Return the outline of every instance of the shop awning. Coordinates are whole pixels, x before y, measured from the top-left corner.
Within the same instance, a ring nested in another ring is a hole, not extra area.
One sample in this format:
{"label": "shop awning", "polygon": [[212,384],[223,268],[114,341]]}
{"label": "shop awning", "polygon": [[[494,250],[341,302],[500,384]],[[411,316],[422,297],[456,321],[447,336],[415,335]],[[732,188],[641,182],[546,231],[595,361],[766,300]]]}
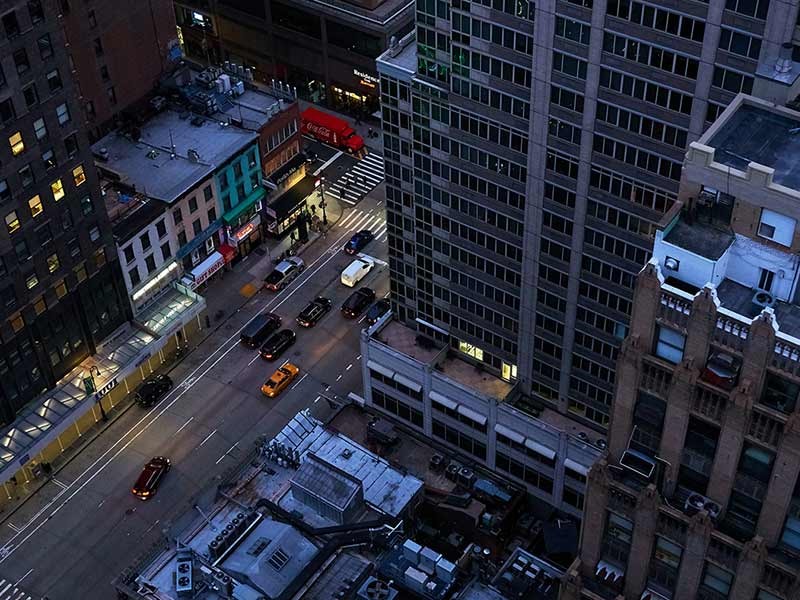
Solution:
{"label": "shop awning", "polygon": [[306,157],[301,153],[295,156],[268,177],[268,180],[278,187],[290,176],[306,163]]}
{"label": "shop awning", "polygon": [[517,443],[522,444],[524,443],[525,437],[517,432],[501,424],[495,424],[495,430],[497,433],[506,437]]}
{"label": "shop awning", "polygon": [[571,459],[568,458],[564,460],[565,467],[577,473],[582,476],[586,477],[589,471],[587,467]]}
{"label": "shop awning", "polygon": [[312,177],[305,177],[292,187],[269,204],[269,207],[275,212],[277,220],[281,220],[293,213],[296,208],[314,191],[316,178]]}
{"label": "shop awning", "polygon": [[394,380],[402,385],[403,385],[416,392],[420,392],[422,390],[422,386],[416,382],[396,372],[393,377]]}
{"label": "shop awning", "polygon": [[435,391],[430,391],[429,395],[432,401],[443,406],[448,409],[455,410],[458,404],[445,396]]}
{"label": "shop awning", "polygon": [[257,202],[265,197],[266,191],[263,187],[258,186],[243,200],[222,216],[223,221],[228,224],[234,223],[237,219]]}
{"label": "shop awning", "polygon": [[231,262],[235,257],[237,253],[237,249],[227,244],[221,244],[218,249],[219,253],[223,256],[226,263]]}
{"label": "shop awning", "polygon": [[463,416],[482,426],[486,425],[487,419],[485,416],[480,413],[469,408],[463,405],[459,405],[457,408],[457,412]]}
{"label": "shop awning", "polygon": [[528,448],[533,451],[539,454],[549,460],[553,460],[556,455],[555,451],[535,441],[530,438],[526,438],[524,444]]}
{"label": "shop awning", "polygon": [[372,360],[368,360],[367,365],[369,369],[373,370],[382,375],[388,378],[392,378],[394,376],[395,372],[387,368]]}

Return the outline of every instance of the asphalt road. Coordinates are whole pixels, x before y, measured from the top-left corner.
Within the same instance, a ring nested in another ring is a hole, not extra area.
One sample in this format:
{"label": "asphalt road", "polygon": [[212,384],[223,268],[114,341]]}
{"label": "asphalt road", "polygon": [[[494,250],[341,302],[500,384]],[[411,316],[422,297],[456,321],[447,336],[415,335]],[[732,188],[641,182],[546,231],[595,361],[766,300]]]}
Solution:
{"label": "asphalt road", "polygon": [[[340,250],[353,231],[369,227],[379,235],[363,252],[386,261],[385,214],[379,201],[369,198],[353,209],[348,209],[324,239],[319,239],[303,256],[308,269],[280,294],[261,291],[170,373],[177,385],[163,401],[147,411],[134,406],[107,428],[105,432],[0,527],[0,577],[12,582],[22,579],[28,591],[55,600],[109,600],[117,597],[110,582],[137,556],[150,546],[175,518],[190,508],[190,499],[246,452],[260,435],[276,433],[299,410],[311,406],[322,415],[330,409],[320,394],[347,396],[348,392],[361,390],[358,335],[363,323],[344,319],[338,309],[351,291],[338,282],[341,270],[352,260]],[[266,363],[252,350],[238,344],[239,330],[257,313],[266,310],[277,312],[297,333],[297,343],[276,363]],[[144,463],[155,455],[169,456],[174,464],[155,497],[144,503],[129,492]],[[298,365],[302,371],[291,387],[276,399],[268,399],[260,393],[260,385],[286,358]],[[321,295],[332,298],[335,307],[312,330],[296,327],[293,319],[309,300]],[[384,263],[359,284],[371,286],[381,296],[388,294],[388,268]]]}

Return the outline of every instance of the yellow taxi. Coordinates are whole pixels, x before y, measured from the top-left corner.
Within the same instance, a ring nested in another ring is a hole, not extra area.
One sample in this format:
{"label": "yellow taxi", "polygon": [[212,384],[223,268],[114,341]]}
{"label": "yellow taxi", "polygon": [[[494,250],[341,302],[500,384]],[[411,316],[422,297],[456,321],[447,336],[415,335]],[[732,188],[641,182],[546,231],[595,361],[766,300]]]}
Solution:
{"label": "yellow taxi", "polygon": [[299,368],[291,363],[287,363],[277,369],[261,387],[262,393],[271,398],[278,396],[294,379],[299,374]]}

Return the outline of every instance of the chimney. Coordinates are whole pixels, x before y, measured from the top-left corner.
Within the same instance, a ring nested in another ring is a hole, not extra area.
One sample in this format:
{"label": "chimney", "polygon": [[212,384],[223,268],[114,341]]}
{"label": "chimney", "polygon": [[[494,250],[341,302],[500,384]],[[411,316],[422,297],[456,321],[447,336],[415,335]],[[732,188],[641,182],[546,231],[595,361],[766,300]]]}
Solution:
{"label": "chimney", "polygon": [[774,68],[777,73],[787,73],[791,71],[793,66],[792,53],[793,55],[793,45],[791,42],[787,42],[782,45]]}

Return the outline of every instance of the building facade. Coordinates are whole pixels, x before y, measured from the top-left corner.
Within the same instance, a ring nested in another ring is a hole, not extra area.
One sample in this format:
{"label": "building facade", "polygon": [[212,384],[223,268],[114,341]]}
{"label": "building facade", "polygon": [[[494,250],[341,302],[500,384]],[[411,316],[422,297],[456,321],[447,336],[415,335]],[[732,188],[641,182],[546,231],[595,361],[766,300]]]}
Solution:
{"label": "building facade", "polygon": [[4,2],[0,3],[3,35],[0,39],[0,111],[4,143],[0,153],[0,199],[5,227],[0,237],[2,315],[0,361],[0,419],[4,425],[13,421],[18,412],[38,394],[50,388],[82,360],[93,354],[101,340],[130,317],[109,222],[104,207],[86,134],[55,2]]}
{"label": "building facade", "polygon": [[506,379],[519,382],[522,393],[563,414],[568,414],[602,431],[609,427],[619,343],[627,336],[636,274],[650,256],[658,221],[675,203],[686,144],[697,139],[739,91],[759,91],[759,69],[772,70],[781,45],[795,37],[798,4],[761,1],[603,2],[589,0],[529,2],[484,0],[474,2],[418,3],[416,40],[408,38],[378,59],[381,83],[392,302],[398,318]]}
{"label": "building facade", "polygon": [[219,65],[229,61],[252,68],[256,79],[265,83],[273,79],[289,82],[302,98],[334,107],[370,114],[378,109],[378,83],[375,60],[388,46],[392,36],[401,37],[413,28],[413,3],[406,0],[341,3],[324,1],[302,0],[291,2],[272,0],[180,0],[175,2],[176,17],[184,51],[189,57],[207,64]]}
{"label": "building facade", "polygon": [[607,456],[590,471],[580,558],[573,567],[570,598],[670,598],[788,600],[800,595],[800,575],[796,561],[800,553],[800,441],[796,426],[800,356],[797,259],[800,248],[800,181],[796,167],[795,127],[800,126],[800,114],[741,94],[699,141],[689,146],[677,202],[659,224],[652,258],[638,276],[630,331],[620,353]]}
{"label": "building facade", "polygon": [[160,79],[174,67],[180,58],[180,50],[171,0],[149,0],[127,3],[123,11],[115,0],[103,0],[89,2],[60,2],[63,25],[75,74],[79,103],[91,136],[94,140],[114,126],[115,117],[143,100],[155,90]]}

